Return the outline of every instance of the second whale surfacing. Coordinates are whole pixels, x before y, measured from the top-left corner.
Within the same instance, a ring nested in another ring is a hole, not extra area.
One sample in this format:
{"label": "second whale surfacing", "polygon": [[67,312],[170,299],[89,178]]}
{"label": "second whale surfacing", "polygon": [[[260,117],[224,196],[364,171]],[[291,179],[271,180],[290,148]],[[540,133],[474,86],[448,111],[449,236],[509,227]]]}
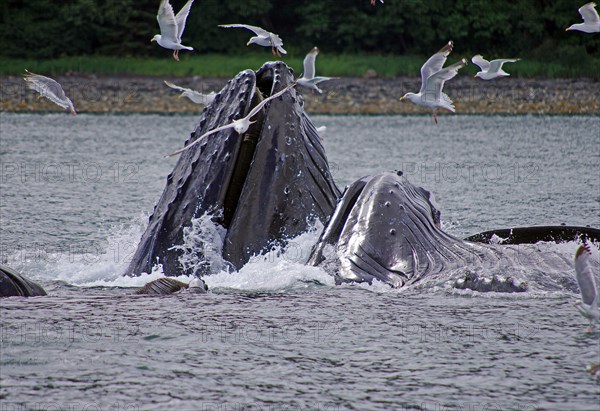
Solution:
{"label": "second whale surfacing", "polygon": [[[315,128],[303,110],[301,97],[292,89],[269,103],[253,120],[257,121],[241,136],[231,128],[206,137],[204,141],[182,153],[173,171],[169,174],[164,191],[154,210],[125,274],[134,276],[151,272],[154,265],[161,263],[164,275],[205,275],[211,268],[184,267],[181,262],[184,231],[192,227],[192,220],[210,213],[214,222],[225,228],[226,232],[223,242],[222,257],[238,270],[254,255],[259,254],[278,242],[282,242],[306,231],[316,218],[325,224],[333,210],[340,192],[333,181],[323,147]],[[247,70],[240,73],[224,87],[202,114],[199,125],[185,145],[208,131],[244,116],[263,99],[281,90],[294,81],[292,70],[282,62],[269,62],[257,71]],[[193,250],[201,260],[203,249]]]}
{"label": "second whale surfacing", "polygon": [[447,234],[440,229],[440,213],[435,206],[431,194],[423,188],[412,185],[393,172],[365,177],[356,181],[347,188],[308,262],[311,266],[333,260],[333,269],[337,282],[372,282],[378,280],[395,288],[414,283],[424,276],[444,271],[455,258],[466,259],[472,257],[473,250],[462,245],[462,241]]}
{"label": "second whale surfacing", "polygon": [[[311,254],[308,264],[323,267],[334,275],[338,284],[348,282],[371,283],[376,280],[396,288],[417,283],[425,278],[437,278],[441,281],[451,281],[454,275],[454,287],[479,291],[516,292],[528,291],[527,282],[516,280],[512,275],[523,264],[533,265],[542,276],[558,271],[567,272],[571,270],[570,263],[554,252],[540,252],[535,244],[514,243],[510,245],[490,244],[462,240],[443,231],[440,226],[440,212],[437,208],[430,192],[414,185],[396,173],[389,172],[359,179],[346,189],[320,239]],[[600,230],[587,227],[545,227],[528,227],[528,242],[544,241],[549,231],[557,233],[558,238],[568,239],[567,232],[599,242]]]}

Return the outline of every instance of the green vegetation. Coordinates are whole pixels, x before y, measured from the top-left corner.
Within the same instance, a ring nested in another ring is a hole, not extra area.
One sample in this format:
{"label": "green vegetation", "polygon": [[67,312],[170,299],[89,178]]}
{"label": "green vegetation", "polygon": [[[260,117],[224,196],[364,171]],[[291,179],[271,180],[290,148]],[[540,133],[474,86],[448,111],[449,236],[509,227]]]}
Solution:
{"label": "green vegetation", "polygon": [[[165,56],[161,58],[147,57],[128,57],[124,58],[96,56],[66,57],[44,60],[0,58],[0,75],[20,75],[27,69],[33,72],[54,75],[69,73],[130,74],[161,76],[195,76],[228,78],[247,68],[256,70],[265,62],[274,58],[268,53],[252,54],[236,56],[212,54],[202,55],[180,54],[181,62],[175,62],[171,57],[169,52],[165,50]],[[381,77],[407,76],[419,76],[419,69],[427,57],[412,56],[326,55],[322,55],[318,59],[318,73],[322,75],[343,77],[348,76],[363,76],[367,70],[372,69]],[[600,78],[600,57],[586,65],[551,63],[524,60],[511,64],[506,64],[505,70],[515,77],[548,77],[552,78],[581,77]],[[285,57],[281,59],[293,68],[297,77],[302,73],[302,58],[289,58]],[[465,69],[461,70],[461,74],[474,75],[479,69],[470,63]],[[449,62],[457,61],[460,56],[450,56]]]}
{"label": "green vegetation", "polygon": [[[246,68],[258,68],[264,61],[273,59],[268,49],[245,45],[251,34],[248,30],[218,28],[219,24],[244,23],[262,26],[279,34],[289,55],[282,58],[300,74],[303,56],[316,44],[322,52],[318,60],[318,74],[333,76],[361,75],[371,67],[381,76],[417,75],[422,62],[450,39],[455,41],[455,50],[449,62],[481,53],[487,59],[519,57],[524,61],[507,66],[507,71],[517,76],[578,77],[600,77],[600,35],[563,31],[568,25],[581,21],[577,9],[585,1],[563,0],[547,1],[541,0],[391,0],[373,7],[368,0],[313,0],[304,2],[295,0],[198,0],[192,7],[182,42],[195,48],[193,53],[181,52],[182,62],[174,62],[168,51],[149,41],[159,31],[156,16],[159,0],[4,0],[0,6],[0,73],[18,74],[25,68],[45,74],[56,74],[65,72],[130,73],[154,75],[198,75],[228,77]],[[171,0],[176,12],[187,0]],[[462,71],[474,74],[476,68],[471,65]]]}

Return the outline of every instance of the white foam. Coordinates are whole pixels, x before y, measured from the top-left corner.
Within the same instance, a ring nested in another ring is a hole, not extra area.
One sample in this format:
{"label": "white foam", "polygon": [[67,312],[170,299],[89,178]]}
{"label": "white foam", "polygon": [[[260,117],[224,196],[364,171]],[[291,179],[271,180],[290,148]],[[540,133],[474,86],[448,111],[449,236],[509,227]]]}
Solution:
{"label": "white foam", "polygon": [[22,255],[16,255],[9,259],[9,265],[35,280],[63,281],[69,284],[80,286],[88,286],[102,284],[118,286],[120,281],[140,238],[147,223],[147,216],[141,214],[133,224],[110,227],[107,234],[101,235],[107,239],[98,244],[93,244],[79,247],[73,246],[59,251],[37,250],[26,256]]}
{"label": "white foam", "polygon": [[214,215],[206,213],[200,217],[191,219],[192,226],[183,228],[183,244],[171,248],[184,252],[179,258],[179,262],[184,272],[192,272],[199,275],[207,271],[211,273],[224,270],[227,265],[222,256],[223,244],[226,233],[225,228],[213,221]]}
{"label": "white foam", "polygon": [[308,287],[307,284],[316,282],[331,286],[335,284],[333,277],[321,268],[308,266],[305,265],[313,245],[316,243],[323,227],[318,221],[314,226],[310,227],[308,231],[290,240],[285,248],[277,246],[267,253],[253,258],[238,271],[230,272],[224,270],[216,274],[203,277],[209,289],[221,288],[252,291],[276,291]]}
{"label": "white foam", "polygon": [[[184,231],[184,244],[177,247],[183,250],[181,264],[193,273],[210,266],[210,271],[217,273],[202,277],[210,289],[219,288],[254,291],[277,291],[288,289],[306,288],[311,284],[318,283],[334,286],[334,278],[321,268],[305,266],[307,259],[323,228],[322,224],[318,221],[306,232],[288,241],[286,248],[278,246],[265,254],[251,258],[249,262],[238,271],[228,272],[228,264],[222,259],[222,247],[225,230],[219,225],[213,222],[210,215],[205,215],[193,220],[190,228]],[[147,216],[141,215],[133,224],[110,228],[101,247],[95,247],[87,253],[42,253],[34,258],[26,260],[16,258],[9,265],[25,273],[35,280],[60,281],[80,287],[140,287],[153,280],[164,277],[162,266],[158,264],[154,266],[152,272],[133,277],[122,276],[127,267],[147,224]],[[173,278],[188,283],[194,276],[181,275]],[[193,252],[201,248],[205,254]]]}

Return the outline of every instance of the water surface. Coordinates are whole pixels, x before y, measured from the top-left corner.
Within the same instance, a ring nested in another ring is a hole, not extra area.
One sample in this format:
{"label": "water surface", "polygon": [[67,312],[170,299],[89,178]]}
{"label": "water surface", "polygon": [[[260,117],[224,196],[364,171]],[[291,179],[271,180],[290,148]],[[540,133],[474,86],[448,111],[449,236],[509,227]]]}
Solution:
{"label": "water surface", "polygon": [[[595,409],[600,399],[600,387],[584,369],[588,364],[600,361],[600,332],[584,333],[587,323],[570,304],[578,298],[572,272],[551,273],[566,285],[552,288],[534,283],[531,292],[515,295],[455,291],[444,283],[396,291],[384,286],[336,286],[323,270],[302,265],[320,228],[297,239],[294,255],[274,254],[254,260],[237,273],[222,272],[206,279],[213,292],[207,296],[175,295],[158,298],[132,295],[132,288],[153,277],[126,279],[120,277],[176,160],[162,156],[180,146],[197,124],[194,116],[18,114],[0,113],[0,182],[1,260],[43,283],[50,296],[28,299],[13,298],[1,300],[0,409],[83,409],[282,410],[286,409],[373,410]],[[600,225],[600,117],[472,116],[441,116],[436,127],[429,116],[313,116],[315,126],[328,126],[322,136],[335,180],[341,188],[363,175],[398,169],[412,182],[434,192],[446,230],[459,237],[494,228],[539,224]],[[577,243],[549,246],[566,261],[571,261]],[[536,271],[526,258],[519,267],[506,267],[527,275]]]}

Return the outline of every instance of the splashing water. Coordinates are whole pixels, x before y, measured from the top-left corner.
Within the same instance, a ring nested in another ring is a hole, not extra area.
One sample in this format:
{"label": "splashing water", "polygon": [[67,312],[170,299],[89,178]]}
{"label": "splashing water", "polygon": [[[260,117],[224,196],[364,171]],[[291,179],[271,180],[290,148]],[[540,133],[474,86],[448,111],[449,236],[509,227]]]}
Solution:
{"label": "splashing water", "polygon": [[279,245],[275,246],[267,253],[253,257],[238,271],[231,272],[224,270],[214,275],[203,277],[210,289],[220,288],[227,289],[259,291],[281,291],[307,288],[312,284],[319,284],[331,286],[335,284],[333,277],[321,268],[306,266],[305,264],[310,254],[311,248],[316,242],[323,228],[322,222],[318,221],[305,232],[292,239],[284,246]]}
{"label": "splashing water", "polygon": [[195,276],[204,273],[213,273],[223,270],[228,264],[222,257],[223,244],[226,233],[226,229],[213,221],[215,214],[204,213],[201,217],[191,219],[192,226],[183,228],[183,244],[174,246],[170,249],[180,250],[184,253],[179,257],[179,262],[182,268],[186,272],[193,272]]}

